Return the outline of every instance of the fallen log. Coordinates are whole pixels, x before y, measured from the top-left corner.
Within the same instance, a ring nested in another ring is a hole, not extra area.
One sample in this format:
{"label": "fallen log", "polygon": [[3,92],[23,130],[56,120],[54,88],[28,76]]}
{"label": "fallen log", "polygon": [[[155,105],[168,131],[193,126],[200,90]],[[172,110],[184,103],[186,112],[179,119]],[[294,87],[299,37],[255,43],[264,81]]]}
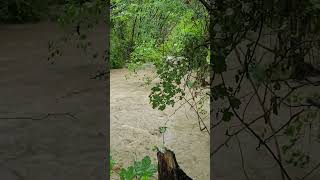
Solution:
{"label": "fallen log", "polygon": [[166,149],[165,150],[164,152],[159,151],[157,152],[158,166],[158,180],[192,180],[192,178],[191,178],[181,169],[180,168],[177,162],[174,152],[170,150]]}

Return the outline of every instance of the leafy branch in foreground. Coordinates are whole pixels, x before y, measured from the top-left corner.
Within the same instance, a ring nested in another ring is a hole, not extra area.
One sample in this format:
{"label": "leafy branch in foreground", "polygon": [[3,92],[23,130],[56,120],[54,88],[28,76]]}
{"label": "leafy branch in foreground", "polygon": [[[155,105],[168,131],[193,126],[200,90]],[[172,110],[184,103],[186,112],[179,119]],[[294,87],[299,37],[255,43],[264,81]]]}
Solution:
{"label": "leafy branch in foreground", "polygon": [[[119,174],[120,179],[123,180],[135,180],[133,179],[142,180],[147,180],[154,176],[157,171],[157,169],[156,165],[152,164],[151,160],[149,156],[145,156],[141,161],[134,161],[133,165],[132,165],[127,168],[122,168]],[[112,174],[114,165],[116,164],[114,160],[111,157],[110,162],[110,175]]]}

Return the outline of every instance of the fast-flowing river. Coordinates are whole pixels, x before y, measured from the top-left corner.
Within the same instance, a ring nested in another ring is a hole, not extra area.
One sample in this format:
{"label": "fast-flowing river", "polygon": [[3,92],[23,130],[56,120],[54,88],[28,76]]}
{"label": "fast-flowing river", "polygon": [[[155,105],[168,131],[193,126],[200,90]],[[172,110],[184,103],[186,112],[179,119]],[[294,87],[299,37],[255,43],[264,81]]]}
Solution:
{"label": "fast-flowing river", "polygon": [[[93,80],[89,78],[101,68],[104,62],[100,59],[92,60],[80,50],[73,48],[67,43],[64,47],[64,55],[52,64],[47,61],[48,54],[48,41],[58,39],[62,34],[56,24],[50,23],[36,23],[38,24],[0,25],[0,72],[1,78],[0,101],[0,134],[2,139],[0,143],[1,149],[0,158],[5,162],[5,166],[0,165],[0,172],[2,179],[70,179],[77,176],[79,180],[97,179],[104,176],[106,172],[97,172],[96,164],[104,164],[102,157],[105,153],[105,139],[97,134],[109,133],[103,131],[106,124],[105,101],[106,86],[104,80]],[[156,153],[151,150],[154,145],[161,146],[163,140],[157,129],[164,124],[172,112],[172,108],[163,112],[152,109],[148,97],[151,88],[141,86],[142,82],[138,77],[124,78],[128,73],[127,69],[111,70],[111,152],[118,165],[128,166],[135,158],[139,159],[148,154],[156,164]],[[186,107],[177,112],[168,123],[168,130],[165,136],[165,145],[175,152],[179,163],[189,176],[201,180],[209,179],[209,136],[204,132],[200,132],[197,121],[190,109]],[[104,52],[105,42],[105,27],[101,26],[88,35],[95,48],[100,54]],[[36,121],[27,118],[23,120],[19,117],[42,117],[49,113],[56,113],[61,115],[51,116],[42,120]],[[80,156],[83,160],[83,163],[75,165]],[[17,117],[19,119],[8,120],[4,117]],[[53,167],[49,169],[43,169],[44,165]],[[78,119],[76,120],[66,113],[73,115]],[[95,132],[100,128],[102,132]],[[68,169],[68,173],[64,172]]]}
{"label": "fast-flowing river", "polygon": [[[177,160],[182,169],[191,177],[198,180],[209,180],[209,150],[210,144],[209,135],[205,132],[201,132],[199,128],[196,116],[188,106],[184,106],[174,113],[174,109],[179,107],[179,103],[175,108],[169,108],[164,111],[153,109],[149,103],[150,86],[143,86],[143,79],[145,74],[150,74],[150,69],[140,70],[137,76],[134,76],[126,69],[111,70],[111,76],[110,80],[111,88],[111,98],[110,102],[111,108],[111,150],[113,157],[120,166],[128,167],[135,159],[140,160],[147,155],[151,157],[154,163],[157,163],[156,157],[156,153],[152,151],[153,146],[161,146],[163,142],[163,138],[158,129],[169,119],[167,125],[168,129],[164,137],[165,146],[169,148],[175,152]],[[115,173],[114,179],[118,179]]]}

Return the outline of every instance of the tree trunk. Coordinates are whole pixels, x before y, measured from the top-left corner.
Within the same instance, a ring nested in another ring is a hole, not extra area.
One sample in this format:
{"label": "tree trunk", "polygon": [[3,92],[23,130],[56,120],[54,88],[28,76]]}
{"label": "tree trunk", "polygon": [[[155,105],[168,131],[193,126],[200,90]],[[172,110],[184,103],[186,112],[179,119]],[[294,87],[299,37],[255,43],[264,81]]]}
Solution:
{"label": "tree trunk", "polygon": [[158,166],[158,179],[161,180],[191,180],[193,179],[188,176],[187,176],[183,170],[181,170],[176,160],[176,158],[174,152],[166,149],[164,153],[163,153],[159,151],[157,152]]}

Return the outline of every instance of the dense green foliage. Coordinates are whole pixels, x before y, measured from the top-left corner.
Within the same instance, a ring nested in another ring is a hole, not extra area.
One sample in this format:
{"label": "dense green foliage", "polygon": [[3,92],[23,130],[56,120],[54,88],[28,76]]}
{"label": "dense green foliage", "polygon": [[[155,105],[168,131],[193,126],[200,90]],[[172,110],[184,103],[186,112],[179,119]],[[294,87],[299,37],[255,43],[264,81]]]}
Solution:
{"label": "dense green foliage", "polygon": [[[187,84],[195,84],[195,87],[200,85],[196,81],[202,78],[208,77],[209,70],[208,67],[207,21],[207,13],[201,4],[197,1],[187,1],[179,0],[175,1],[167,0],[143,0],[137,1],[121,0],[114,0],[112,3],[112,22],[111,45],[111,68],[120,68],[127,64],[129,68],[134,71],[143,64],[149,62],[155,65],[160,82],[153,87],[150,97],[150,101],[153,107],[163,110],[169,105],[174,106],[175,102],[184,98]],[[187,78],[192,74],[196,75],[193,79]]]}
{"label": "dense green foliage", "polygon": [[[111,48],[111,58],[112,62],[132,63],[132,65],[147,62],[153,62],[158,63],[162,61],[163,51],[160,47],[168,37],[169,31],[173,23],[171,22],[179,22],[183,13],[186,8],[182,1],[167,1],[163,0],[159,1],[146,0],[134,1],[116,1],[112,1],[112,23],[111,44],[114,48]],[[123,48],[115,48],[120,46]]]}
{"label": "dense green foliage", "polygon": [[188,39],[195,38],[202,39],[205,35],[205,12],[199,15],[195,8],[195,5],[186,4],[183,0],[173,1],[164,0],[156,1],[149,0],[131,1],[112,1],[112,24],[111,45],[113,46],[111,49],[111,59],[113,64],[121,64],[130,63],[131,65],[140,64],[147,62],[152,62],[156,64],[162,63],[164,59],[168,55],[183,55],[183,47]]}

